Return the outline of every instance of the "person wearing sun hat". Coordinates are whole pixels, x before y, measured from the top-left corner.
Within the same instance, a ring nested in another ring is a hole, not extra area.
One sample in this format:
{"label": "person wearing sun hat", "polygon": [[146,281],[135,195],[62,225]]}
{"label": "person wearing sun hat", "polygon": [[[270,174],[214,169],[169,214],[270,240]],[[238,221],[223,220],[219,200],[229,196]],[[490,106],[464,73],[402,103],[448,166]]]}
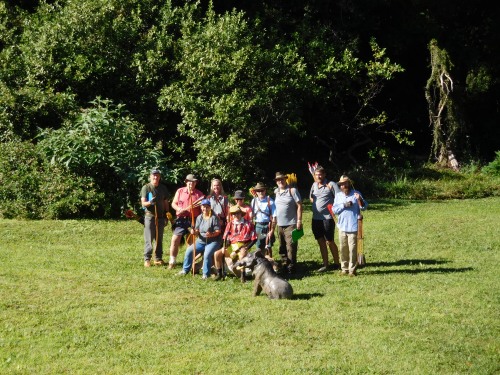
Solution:
{"label": "person wearing sun hat", "polygon": [[210,272],[212,264],[213,255],[219,246],[218,238],[221,231],[219,217],[213,213],[211,209],[211,203],[209,199],[203,199],[201,202],[201,209],[202,213],[196,218],[195,226],[188,228],[189,232],[197,237],[195,244],[191,244],[186,250],[183,263],[183,268],[178,275],[185,275],[189,273],[192,267],[193,261],[193,247],[196,246],[195,251],[196,254],[203,254],[202,279],[206,280],[210,276]]}
{"label": "person wearing sun hat", "polygon": [[244,211],[237,205],[230,207],[230,220],[227,225],[223,237],[223,247],[215,253],[215,262],[217,273],[215,280],[219,280],[223,279],[223,263],[225,259],[229,269],[229,270],[239,277],[241,275],[239,270],[233,269],[232,264],[238,259],[242,259],[248,253],[250,248],[254,245],[257,239],[257,235],[253,224],[244,218]]}
{"label": "person wearing sun hat", "polygon": [[166,186],[160,183],[161,177],[161,171],[157,168],[153,168],[149,176],[150,182],[141,188],[141,204],[145,211],[144,226],[144,267],[150,267],[153,250],[152,242],[155,241],[155,245],[154,264],[161,266],[165,264],[163,260],[163,236],[165,224],[165,216],[169,209],[168,192]]}
{"label": "person wearing sun hat", "polygon": [[278,229],[278,235],[280,243],[279,251],[283,265],[291,275],[295,270],[297,258],[298,243],[293,241],[292,234],[294,229],[302,230],[302,218],[303,208],[301,196],[297,189],[288,185],[287,180],[288,175],[278,171],[275,176],[277,187],[274,191],[275,195],[276,217],[276,222]]}
{"label": "person wearing sun hat", "polygon": [[249,221],[253,221],[253,214],[251,206],[245,203],[245,197],[246,199],[244,192],[241,190],[236,190],[234,194],[233,198],[236,204],[237,205],[241,208],[244,213],[244,218]]}
{"label": "person wearing sun hat", "polygon": [[267,187],[262,182],[258,182],[251,190],[255,195],[250,204],[253,212],[253,216],[255,219],[255,227],[258,238],[257,241],[256,246],[262,253],[263,256],[268,255],[272,258],[272,247],[275,240],[274,234],[274,230],[276,219],[276,207],[274,201],[270,196],[266,194]]}
{"label": "person wearing sun hat", "polygon": [[178,189],[172,201],[172,207],[176,212],[176,219],[173,226],[173,232],[171,240],[170,249],[169,269],[173,269],[176,264],[176,258],[178,253],[181,240],[184,235],[188,233],[188,229],[192,224],[192,217],[197,217],[201,212],[200,206],[195,204],[198,203],[204,198],[204,194],[196,188],[198,180],[194,174],[188,174],[185,179],[186,186]]}
{"label": "person wearing sun hat", "polygon": [[360,210],[366,210],[367,206],[367,202],[363,198],[360,192],[356,190],[352,187],[352,182],[348,176],[342,175],[339,180],[338,184],[341,191],[336,193],[333,208],[334,213],[338,216],[337,226],[339,230],[339,241],[341,269],[341,274],[344,275],[356,276],[357,256],[357,243],[358,217],[361,213]]}

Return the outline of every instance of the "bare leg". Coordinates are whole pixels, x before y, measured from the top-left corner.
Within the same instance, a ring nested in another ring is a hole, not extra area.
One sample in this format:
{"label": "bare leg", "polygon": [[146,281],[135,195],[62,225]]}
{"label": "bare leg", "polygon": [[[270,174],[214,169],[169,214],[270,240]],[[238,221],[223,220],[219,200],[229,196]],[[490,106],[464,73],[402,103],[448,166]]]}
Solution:
{"label": "bare leg", "polygon": [[328,267],[328,256],[327,243],[325,239],[326,238],[318,238],[317,241],[319,245],[322,258],[323,262],[323,266]]}
{"label": "bare leg", "polygon": [[340,263],[339,256],[339,250],[337,246],[333,240],[331,241],[326,241],[326,242],[329,247],[334,260],[334,264],[338,264],[337,265]]}

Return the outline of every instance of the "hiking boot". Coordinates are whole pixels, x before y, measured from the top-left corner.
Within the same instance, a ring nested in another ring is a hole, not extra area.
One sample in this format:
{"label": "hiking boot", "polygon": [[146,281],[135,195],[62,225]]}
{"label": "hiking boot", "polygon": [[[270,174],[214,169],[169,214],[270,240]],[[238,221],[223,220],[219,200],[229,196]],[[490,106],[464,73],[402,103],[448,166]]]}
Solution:
{"label": "hiking boot", "polygon": [[155,266],[164,266],[167,264],[161,259],[159,260],[155,260],[154,263]]}
{"label": "hiking boot", "polygon": [[151,267],[151,263],[150,260],[146,260],[144,263],[144,267],[148,268]]}

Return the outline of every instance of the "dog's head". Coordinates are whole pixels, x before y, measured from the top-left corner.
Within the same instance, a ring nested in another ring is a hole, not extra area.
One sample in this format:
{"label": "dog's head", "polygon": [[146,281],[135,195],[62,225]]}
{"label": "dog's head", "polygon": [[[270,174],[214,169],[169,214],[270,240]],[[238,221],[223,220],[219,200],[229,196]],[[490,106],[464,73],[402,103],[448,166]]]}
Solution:
{"label": "dog's head", "polygon": [[240,269],[247,268],[252,269],[264,259],[260,255],[259,257],[259,252],[253,252],[248,254],[243,258],[235,263],[234,266]]}

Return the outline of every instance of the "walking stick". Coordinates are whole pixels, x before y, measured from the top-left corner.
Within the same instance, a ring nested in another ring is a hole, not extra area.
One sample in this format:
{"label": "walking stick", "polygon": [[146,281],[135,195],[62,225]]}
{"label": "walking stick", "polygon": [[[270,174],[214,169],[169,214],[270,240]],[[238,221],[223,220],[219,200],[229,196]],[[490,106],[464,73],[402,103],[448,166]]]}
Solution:
{"label": "walking stick", "polygon": [[190,203],[191,209],[190,207],[191,213],[191,228],[193,228],[192,240],[193,252],[192,272],[193,278],[196,273],[195,261],[196,255],[196,239],[194,211],[192,196],[193,191],[190,191],[190,195],[189,200],[190,198]]}
{"label": "walking stick", "polygon": [[362,268],[366,266],[366,261],[364,253],[363,242],[364,241],[363,234],[363,216],[361,213],[361,207],[363,207],[361,200],[361,198],[358,198],[358,203],[360,211],[358,215],[358,221],[357,244],[357,266],[358,268]]}
{"label": "walking stick", "polygon": [[157,207],[157,203],[156,201],[154,205],[155,209],[155,247],[154,252],[155,260],[157,256],[158,238],[158,222]]}

